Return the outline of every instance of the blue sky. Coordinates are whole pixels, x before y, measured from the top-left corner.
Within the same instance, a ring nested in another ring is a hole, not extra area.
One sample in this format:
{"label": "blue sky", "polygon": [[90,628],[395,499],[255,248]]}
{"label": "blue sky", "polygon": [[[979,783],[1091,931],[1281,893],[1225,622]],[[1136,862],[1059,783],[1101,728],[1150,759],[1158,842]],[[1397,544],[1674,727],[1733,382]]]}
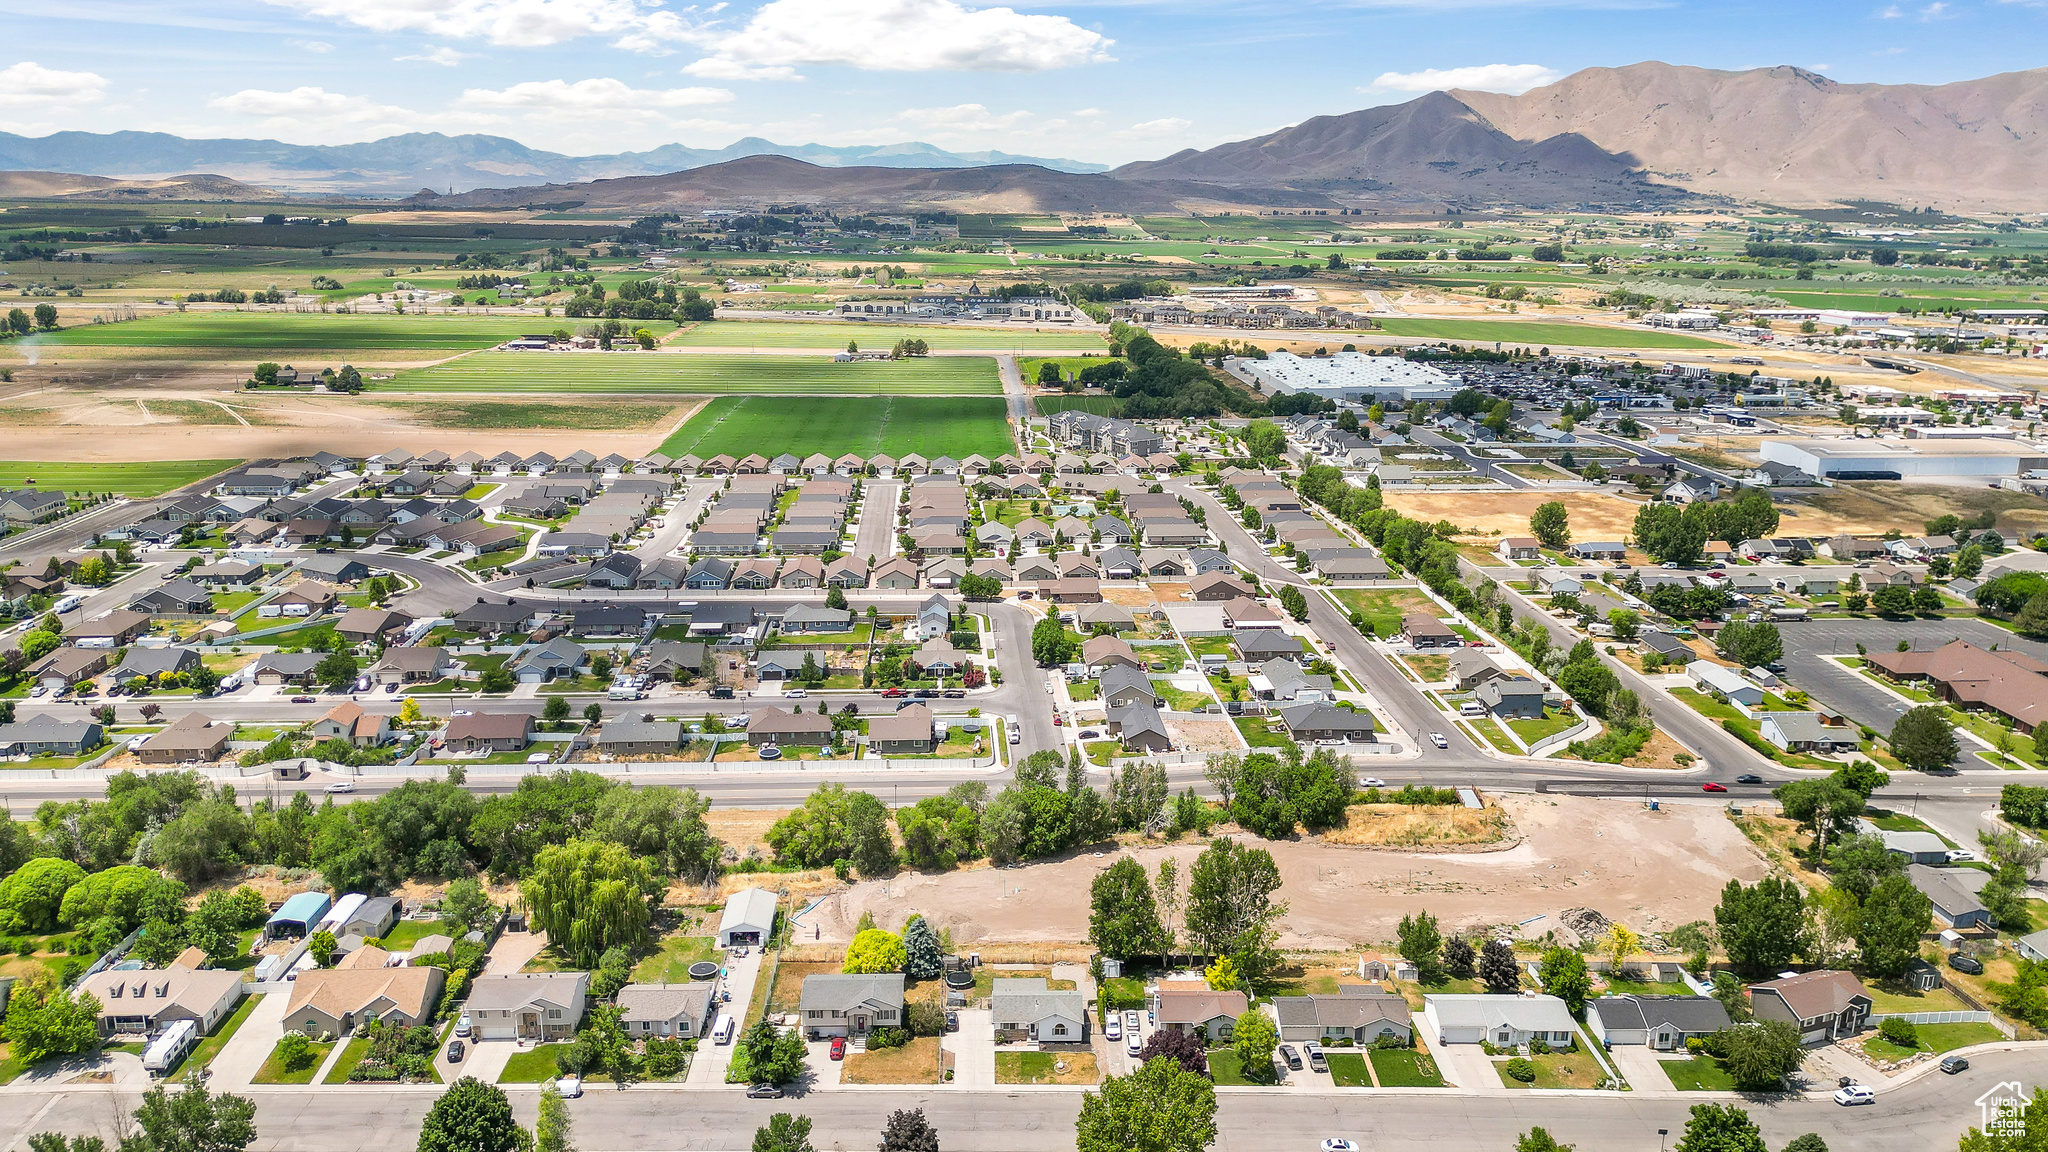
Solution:
{"label": "blue sky", "polygon": [[785,143],[880,144],[918,139],[956,150],[989,149],[1115,163],[1251,136],[1318,115],[1401,101],[1442,86],[1520,91],[1581,68],[1657,59],[1729,70],[1792,63],[1846,82],[1940,83],[2041,65],[2048,0],[1924,0],[1918,3],[1706,3],[1699,0],[1358,0],[1277,5],[1153,0],[981,7],[952,0],[749,0],[688,6],[637,0],[65,0],[13,22],[0,56],[0,129],[25,134],[132,129],[337,144],[411,131],[488,132],[574,155],[638,150],[672,142],[712,148],[752,134]]}

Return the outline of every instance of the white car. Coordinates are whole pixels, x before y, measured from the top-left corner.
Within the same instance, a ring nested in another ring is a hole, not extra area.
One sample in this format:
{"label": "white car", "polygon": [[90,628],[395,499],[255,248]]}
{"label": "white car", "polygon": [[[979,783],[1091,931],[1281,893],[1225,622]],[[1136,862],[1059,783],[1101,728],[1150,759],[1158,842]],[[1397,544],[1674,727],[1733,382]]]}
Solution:
{"label": "white car", "polygon": [[1109,1040],[1122,1040],[1121,1018],[1117,1013],[1111,1013],[1106,1019],[1104,1027],[1104,1037]]}
{"label": "white car", "polygon": [[1359,786],[1364,787],[1372,788],[1387,787],[1385,781],[1374,777],[1367,777],[1359,781]]}
{"label": "white car", "polygon": [[465,1012],[459,1017],[454,1035],[460,1038],[468,1038],[472,1031],[472,1024],[471,1017]]}
{"label": "white car", "polygon": [[1875,1093],[1870,1087],[1858,1084],[1852,1084],[1838,1089],[1834,1094],[1834,1101],[1840,1106],[1851,1106],[1875,1103]]}
{"label": "white car", "polygon": [[1945,853],[1945,858],[1948,863],[1969,862],[1975,861],[1977,857],[1973,851],[1965,849],[1954,849]]}
{"label": "white car", "polygon": [[583,1090],[582,1082],[579,1076],[570,1075],[559,1078],[556,1083],[556,1089],[560,1096],[571,1099],[580,1097]]}
{"label": "white car", "polygon": [[354,781],[339,781],[328,785],[325,790],[328,794],[339,794],[352,793],[357,789]]}
{"label": "white car", "polygon": [[1319,1145],[1320,1152],[1359,1152],[1359,1146],[1356,1142],[1342,1138],[1325,1138]]}
{"label": "white car", "polygon": [[1448,749],[1448,741],[1444,734],[1437,732],[1432,732],[1429,734],[1432,742],[1438,749]]}
{"label": "white car", "polygon": [[789,689],[784,692],[784,697],[790,699],[802,699],[807,698],[807,690],[803,689]]}

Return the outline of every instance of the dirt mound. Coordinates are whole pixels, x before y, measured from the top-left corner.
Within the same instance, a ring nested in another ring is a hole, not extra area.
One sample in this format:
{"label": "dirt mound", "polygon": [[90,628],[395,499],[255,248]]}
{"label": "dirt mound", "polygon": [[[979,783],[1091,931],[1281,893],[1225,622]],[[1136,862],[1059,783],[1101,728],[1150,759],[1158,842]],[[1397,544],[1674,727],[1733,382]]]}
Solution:
{"label": "dirt mound", "polygon": [[1579,943],[1596,941],[1606,936],[1613,923],[1601,913],[1589,908],[1579,907],[1562,911],[1556,918],[1561,929],[1558,933],[1561,942],[1567,946],[1574,946]]}

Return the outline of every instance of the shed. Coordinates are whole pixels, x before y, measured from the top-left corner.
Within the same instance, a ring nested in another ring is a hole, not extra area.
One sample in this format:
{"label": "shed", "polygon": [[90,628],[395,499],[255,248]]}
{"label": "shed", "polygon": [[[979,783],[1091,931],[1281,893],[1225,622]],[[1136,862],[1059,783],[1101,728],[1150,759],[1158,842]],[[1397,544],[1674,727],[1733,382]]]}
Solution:
{"label": "shed", "polygon": [[287,936],[298,937],[309,935],[313,928],[327,914],[332,902],[325,893],[303,892],[292,896],[269,918],[265,925],[264,938],[272,940]]}
{"label": "shed", "polygon": [[741,890],[727,900],[722,914],[718,935],[718,945],[721,949],[761,944],[772,934],[779,900],[773,893],[758,887]]}

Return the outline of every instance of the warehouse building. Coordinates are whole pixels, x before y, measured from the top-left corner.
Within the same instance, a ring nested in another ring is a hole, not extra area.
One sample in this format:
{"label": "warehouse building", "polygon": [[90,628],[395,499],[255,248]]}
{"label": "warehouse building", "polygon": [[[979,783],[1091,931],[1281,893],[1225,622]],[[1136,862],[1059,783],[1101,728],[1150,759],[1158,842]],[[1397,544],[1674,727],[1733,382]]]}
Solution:
{"label": "warehouse building", "polygon": [[2015,476],[2034,469],[2048,468],[2048,450],[2025,441],[1987,438],[1966,438],[1910,441],[1863,439],[1765,439],[1760,446],[1764,461],[1790,465],[1816,477],[1844,479],[1889,479]]}
{"label": "warehouse building", "polygon": [[1376,356],[1355,352],[1342,352],[1326,357],[1305,358],[1284,351],[1271,353],[1266,360],[1237,360],[1230,363],[1238,375],[1257,381],[1267,393],[1306,393],[1334,400],[1366,401],[1375,398],[1397,397],[1403,401],[1451,399],[1461,387],[1461,380],[1429,365],[1391,356]]}

